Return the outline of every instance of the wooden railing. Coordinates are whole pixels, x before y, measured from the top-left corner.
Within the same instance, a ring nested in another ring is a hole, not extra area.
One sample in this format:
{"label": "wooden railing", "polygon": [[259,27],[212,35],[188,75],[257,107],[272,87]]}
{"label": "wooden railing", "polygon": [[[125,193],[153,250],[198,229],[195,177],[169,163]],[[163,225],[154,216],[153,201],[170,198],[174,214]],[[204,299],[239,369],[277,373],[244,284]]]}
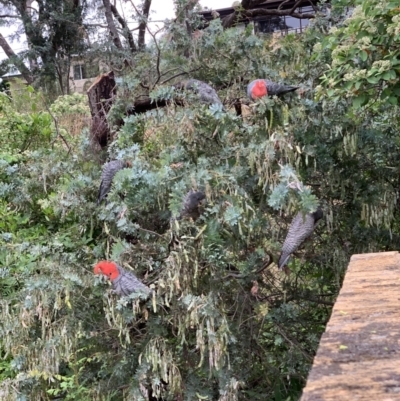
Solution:
{"label": "wooden railing", "polygon": [[400,401],[400,254],[396,252],[367,254],[353,255],[346,273],[344,281],[325,332],[322,337],[301,401]]}

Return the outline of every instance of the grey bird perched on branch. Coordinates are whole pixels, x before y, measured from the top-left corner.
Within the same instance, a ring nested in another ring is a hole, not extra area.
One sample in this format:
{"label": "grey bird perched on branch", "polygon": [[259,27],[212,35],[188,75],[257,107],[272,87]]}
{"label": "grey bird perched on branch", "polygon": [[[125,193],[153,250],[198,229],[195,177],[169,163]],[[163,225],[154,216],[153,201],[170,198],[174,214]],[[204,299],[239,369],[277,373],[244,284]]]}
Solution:
{"label": "grey bird perched on branch", "polygon": [[94,268],[94,274],[102,274],[108,278],[112,283],[113,289],[116,294],[122,296],[127,296],[133,293],[138,292],[142,293],[148,296],[151,292],[151,289],[144,284],[132,273],[124,269],[120,266],[114,262],[108,261],[102,261],[98,262]]}
{"label": "grey bird perched on branch", "polygon": [[[183,201],[181,210],[179,216],[176,218],[172,217],[170,220],[171,225],[176,220],[180,220],[184,218],[191,218],[195,221],[200,215],[200,206],[202,202],[206,197],[203,191],[196,191],[190,190],[186,195]],[[174,231],[172,229],[171,234],[171,240],[168,246],[169,251],[177,245],[179,244],[179,240]]]}
{"label": "grey bird perched on branch", "polygon": [[273,82],[269,80],[265,79],[258,79],[249,83],[247,87],[247,95],[252,101],[265,96],[272,96],[276,95],[278,96],[290,92],[294,91],[300,87],[296,86],[290,86]]}
{"label": "grey bird perched on branch", "polygon": [[278,267],[282,269],[286,266],[292,253],[296,251],[303,242],[313,233],[316,223],[323,217],[323,213],[321,208],[319,207],[315,212],[304,215],[301,211],[295,216],[289,228],[286,238],[282,247],[282,252],[279,259],[278,263]]}
{"label": "grey bird perched on branch", "polygon": [[105,197],[106,197],[111,188],[112,181],[115,175],[118,171],[131,165],[131,163],[126,161],[120,160],[114,160],[109,162],[104,165],[101,177],[101,182],[98,195],[97,204],[98,206]]}
{"label": "grey bird perched on branch", "polygon": [[200,211],[199,207],[201,203],[206,197],[203,191],[196,191],[190,190],[186,195],[183,201],[182,208],[180,214],[177,218],[177,221],[185,217],[191,218],[195,221],[200,215]]}
{"label": "grey bird perched on branch", "polygon": [[183,89],[187,89],[195,91],[199,95],[199,99],[201,103],[208,104],[220,104],[222,107],[222,102],[219,97],[216,91],[211,86],[204,82],[196,79],[190,79],[175,85],[176,88]]}

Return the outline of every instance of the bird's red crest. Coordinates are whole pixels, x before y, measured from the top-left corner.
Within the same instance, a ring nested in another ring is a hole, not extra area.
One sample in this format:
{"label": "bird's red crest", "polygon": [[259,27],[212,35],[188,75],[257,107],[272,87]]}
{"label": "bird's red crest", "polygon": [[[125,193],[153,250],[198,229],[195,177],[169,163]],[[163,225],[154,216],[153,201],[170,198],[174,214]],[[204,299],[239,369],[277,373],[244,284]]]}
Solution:
{"label": "bird's red crest", "polygon": [[267,87],[264,81],[265,80],[260,79],[256,81],[252,89],[251,94],[253,99],[260,98],[266,96],[268,92],[267,89]]}
{"label": "bird's red crest", "polygon": [[117,266],[114,262],[106,261],[102,261],[98,263],[97,263],[94,268],[94,273],[97,274],[102,274],[106,276],[110,279],[112,280],[116,279],[119,275],[119,270],[118,272]]}

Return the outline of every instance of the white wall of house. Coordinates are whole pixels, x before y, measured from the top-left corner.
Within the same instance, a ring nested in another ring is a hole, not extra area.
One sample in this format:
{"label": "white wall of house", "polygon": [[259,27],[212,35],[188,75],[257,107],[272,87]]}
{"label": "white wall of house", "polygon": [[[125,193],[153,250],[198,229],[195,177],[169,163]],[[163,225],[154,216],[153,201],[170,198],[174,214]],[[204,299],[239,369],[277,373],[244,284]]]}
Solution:
{"label": "white wall of house", "polygon": [[77,59],[71,63],[69,75],[70,84],[70,88],[71,92],[80,93],[86,93],[87,89],[89,88],[99,74],[101,69],[100,63],[94,64],[89,64],[83,60]]}

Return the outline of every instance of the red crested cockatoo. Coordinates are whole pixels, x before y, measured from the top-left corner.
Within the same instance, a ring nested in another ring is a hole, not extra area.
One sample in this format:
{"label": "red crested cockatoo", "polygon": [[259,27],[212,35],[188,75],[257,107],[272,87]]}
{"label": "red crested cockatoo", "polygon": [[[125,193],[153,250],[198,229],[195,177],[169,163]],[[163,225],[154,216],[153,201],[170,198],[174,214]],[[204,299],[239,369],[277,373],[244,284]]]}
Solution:
{"label": "red crested cockatoo", "polygon": [[94,270],[94,274],[102,274],[111,280],[114,292],[119,295],[123,296],[127,296],[133,293],[142,293],[148,296],[151,292],[151,289],[145,285],[132,273],[124,269],[120,266],[114,262],[110,261],[101,261],[95,265]]}
{"label": "red crested cockatoo", "polygon": [[269,80],[265,79],[258,79],[251,82],[247,87],[247,94],[250,99],[255,100],[262,97],[267,96],[281,95],[290,92],[294,91],[300,87],[294,86],[289,86],[273,82]]}
{"label": "red crested cockatoo", "polygon": [[323,212],[321,208],[318,208],[315,212],[309,213],[304,216],[302,212],[299,212],[293,219],[282,247],[282,251],[279,259],[278,264],[279,269],[283,269],[287,264],[292,253],[296,251],[299,247],[313,232],[317,222],[323,217]]}
{"label": "red crested cockatoo", "polygon": [[118,171],[131,165],[131,163],[127,161],[119,160],[114,160],[109,162],[104,165],[101,177],[101,182],[98,195],[97,205],[99,205],[101,202],[107,195],[111,188],[112,181],[115,175]]}

